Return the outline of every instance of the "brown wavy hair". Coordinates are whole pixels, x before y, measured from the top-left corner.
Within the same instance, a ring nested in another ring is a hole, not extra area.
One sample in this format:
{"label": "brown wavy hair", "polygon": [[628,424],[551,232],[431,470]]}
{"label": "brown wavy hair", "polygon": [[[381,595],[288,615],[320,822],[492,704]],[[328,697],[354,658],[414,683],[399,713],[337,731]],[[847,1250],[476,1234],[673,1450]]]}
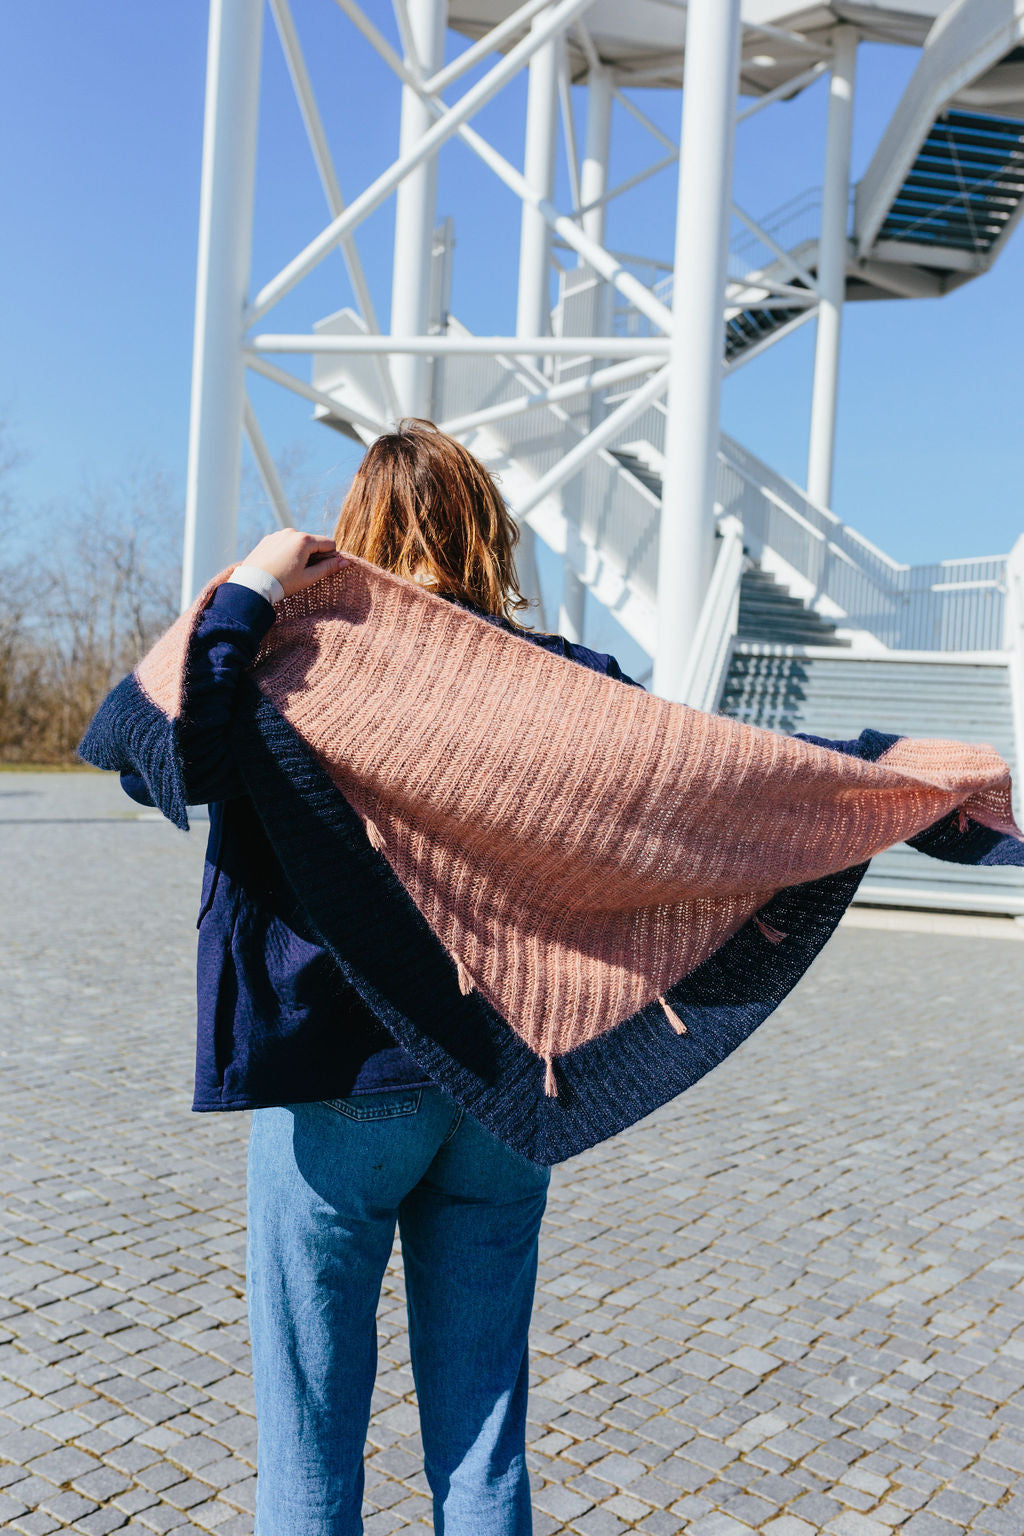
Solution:
{"label": "brown wavy hair", "polygon": [[333,534],[336,547],[404,577],[420,579],[435,592],[515,622],[513,615],[529,606],[519,586],[514,555],[520,532],[487,468],[464,446],[425,419],[411,418],[399,421],[394,431],[382,434],[369,446],[344,499]]}

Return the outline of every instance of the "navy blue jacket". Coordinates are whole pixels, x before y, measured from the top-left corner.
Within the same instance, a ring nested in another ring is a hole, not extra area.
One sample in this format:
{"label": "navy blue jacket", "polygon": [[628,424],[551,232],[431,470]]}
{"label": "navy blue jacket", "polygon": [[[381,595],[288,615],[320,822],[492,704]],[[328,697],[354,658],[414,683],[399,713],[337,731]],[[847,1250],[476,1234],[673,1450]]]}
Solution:
{"label": "navy blue jacket", "polygon": [[[210,805],[210,827],[198,920],[196,1110],[237,1109],[306,1101],[429,1083],[430,1079],[344,980],[333,960],[314,934],[280,866],[233,758],[230,729],[240,682],[274,620],[274,608],[265,598],[239,584],[223,583],[204,611],[190,646],[180,737],[189,803]],[[557,636],[526,634],[534,644],[629,684],[615,660]],[[140,776],[122,772],[122,786],[139,804],[154,804]],[[480,615],[508,629],[503,619]]]}

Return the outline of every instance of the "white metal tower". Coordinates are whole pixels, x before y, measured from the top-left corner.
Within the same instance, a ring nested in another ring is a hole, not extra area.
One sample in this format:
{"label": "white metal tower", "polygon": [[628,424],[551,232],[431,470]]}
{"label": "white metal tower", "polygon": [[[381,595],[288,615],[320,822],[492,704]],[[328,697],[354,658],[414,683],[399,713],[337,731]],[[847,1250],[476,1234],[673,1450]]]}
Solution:
{"label": "white metal tower", "polygon": [[[355,47],[375,50],[397,78],[394,162],[345,204],[288,0],[268,0],[326,198],[322,232],[249,292],[249,260],[264,0],[211,0],[183,599],[234,555],[240,445],[245,433],[279,518],[290,519],[284,494],[243,385],[247,368],[312,401],[319,418],[368,441],[401,414],[428,414],[502,468],[504,487],[529,542],[541,538],[564,562],[560,626],[582,638],[588,595],[614,615],[653,658],[653,686],[666,697],[706,702],[720,681],[756,520],[751,488],[729,493],[722,474],[746,475],[763,502],[769,473],[719,442],[720,379],[812,318],[817,321],[807,492],[793,527],[830,517],[841,320],[846,300],[941,294],[991,265],[1024,205],[1019,132],[1024,0],[688,0],[391,0],[322,0]],[[515,335],[475,336],[458,323],[436,200],[437,158],[457,136],[521,205]],[[821,194],[772,218],[754,218],[731,194],[735,125],[825,76],[830,79]],[[850,210],[850,145],[857,47],[863,37],[921,48],[919,66]],[[672,266],[607,246],[605,212],[612,201],[670,162],[678,162]],[[337,247],[346,258],[354,303],[299,334],[274,333],[267,323],[279,301]],[[396,227],[388,330],[377,317],[355,241],[361,222],[394,194]],[[474,126],[475,115],[522,70],[529,74],[520,169]],[[824,614],[846,616],[865,644],[890,644],[802,568],[791,529],[787,541],[768,534],[757,548]],[[659,150],[650,167],[617,187],[609,184],[610,137],[626,112],[648,129]],[[641,88],[675,92],[681,100],[679,141],[652,121],[637,100]],[[555,206],[556,155],[567,155],[572,206]],[[272,360],[284,354],[313,357],[311,381]],[[572,86],[586,87],[586,120],[578,145]],[[347,148],[346,182],[358,175],[358,146]],[[469,43],[444,63],[451,31]],[[729,238],[736,227],[746,231],[746,251]]]}

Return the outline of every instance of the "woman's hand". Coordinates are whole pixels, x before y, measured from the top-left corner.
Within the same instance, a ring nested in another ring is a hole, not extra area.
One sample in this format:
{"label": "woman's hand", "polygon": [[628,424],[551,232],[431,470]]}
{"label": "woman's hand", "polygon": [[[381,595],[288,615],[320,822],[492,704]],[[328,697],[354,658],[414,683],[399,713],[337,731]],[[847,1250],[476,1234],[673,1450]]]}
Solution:
{"label": "woman's hand", "polygon": [[344,568],[350,562],[337,551],[332,538],[289,529],[281,529],[265,536],[245,558],[244,564],[257,566],[268,572],[278,580],[286,597]]}

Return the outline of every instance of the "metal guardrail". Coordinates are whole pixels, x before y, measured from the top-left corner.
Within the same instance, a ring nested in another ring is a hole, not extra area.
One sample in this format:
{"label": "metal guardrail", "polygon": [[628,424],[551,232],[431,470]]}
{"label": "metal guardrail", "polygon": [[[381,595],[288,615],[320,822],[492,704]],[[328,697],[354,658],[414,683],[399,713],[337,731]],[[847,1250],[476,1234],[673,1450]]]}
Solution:
{"label": "metal guardrail", "polygon": [[[808,584],[811,604],[824,599],[828,615],[845,627],[868,632],[890,649],[952,651],[1002,649],[1007,576],[1005,556],[910,565],[895,561],[828,510],[817,505],[800,489],[733,440],[723,434],[716,492],[720,514],[736,516],[743,525],[746,548],[756,560],[767,547]],[[665,407],[658,401],[633,421],[626,436],[631,444],[647,441],[659,456],[664,451]]]}
{"label": "metal guardrail", "polygon": [[738,518],[727,516],[720,520],[719,527],[721,538],[711,578],[691,648],[691,663],[684,683],[682,701],[694,708],[713,713],[718,706],[737,628],[741,578],[744,564],[743,530]]}
{"label": "metal guardrail", "polygon": [[725,439],[719,463],[718,499],[724,511],[741,517],[747,546],[756,559],[764,546],[773,551],[811,585],[814,599],[824,598],[841,611],[843,627],[868,631],[889,649],[949,651],[993,650],[1002,648],[1007,574],[1006,556],[906,565],[894,562],[826,509],[814,505],[799,489],[772,472],[736,444]]}

